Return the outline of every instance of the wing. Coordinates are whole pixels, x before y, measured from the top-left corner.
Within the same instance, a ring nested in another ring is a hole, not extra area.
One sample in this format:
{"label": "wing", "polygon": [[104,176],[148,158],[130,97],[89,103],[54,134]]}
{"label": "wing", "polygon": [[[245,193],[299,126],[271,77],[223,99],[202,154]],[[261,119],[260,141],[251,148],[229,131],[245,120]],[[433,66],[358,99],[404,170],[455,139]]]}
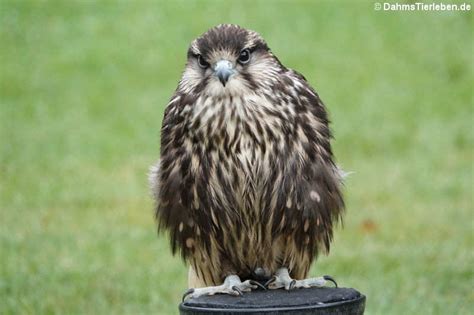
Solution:
{"label": "wing", "polygon": [[[344,204],[341,190],[342,182],[342,173],[334,163],[330,142],[332,137],[329,127],[329,122],[324,105],[315,91],[311,88],[302,75],[292,70],[288,70],[284,79],[284,92],[289,100],[294,112],[294,120],[285,132],[287,136],[285,141],[287,153],[279,155],[283,158],[274,162],[275,169],[281,172],[275,172],[269,183],[275,183],[273,192],[267,192],[267,201],[273,193],[276,198],[273,208],[272,229],[274,235],[285,235],[291,241],[287,246],[292,254],[282,259],[295,260],[295,253],[309,258],[305,260],[310,264],[320,250],[328,253],[333,234],[333,225],[340,220],[344,209]],[[305,266],[306,273],[309,266]]]}
{"label": "wing", "polygon": [[[195,236],[197,232],[191,206],[193,198],[193,191],[189,188],[193,186],[190,169],[192,153],[188,137],[188,121],[187,116],[189,109],[197,98],[191,94],[187,95],[177,92],[168,104],[165,111],[161,132],[161,155],[157,166],[153,167],[150,177],[154,196],[156,201],[156,215],[159,230],[165,230],[169,232],[173,255],[179,249],[184,260],[194,249]],[[204,228],[209,221],[203,219]]]}

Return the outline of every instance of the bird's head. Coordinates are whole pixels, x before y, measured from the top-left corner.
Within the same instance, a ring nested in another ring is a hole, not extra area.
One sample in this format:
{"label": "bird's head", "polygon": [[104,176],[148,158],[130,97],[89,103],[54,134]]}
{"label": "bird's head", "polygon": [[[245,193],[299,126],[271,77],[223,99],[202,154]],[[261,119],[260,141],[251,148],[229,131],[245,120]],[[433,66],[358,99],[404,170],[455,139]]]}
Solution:
{"label": "bird's head", "polygon": [[272,79],[282,67],[278,60],[270,51],[266,43],[259,34],[236,25],[222,24],[210,29],[191,43],[187,55],[188,59],[179,88],[186,92],[198,94],[202,92],[211,95],[233,94],[237,95],[248,90],[252,90]]}

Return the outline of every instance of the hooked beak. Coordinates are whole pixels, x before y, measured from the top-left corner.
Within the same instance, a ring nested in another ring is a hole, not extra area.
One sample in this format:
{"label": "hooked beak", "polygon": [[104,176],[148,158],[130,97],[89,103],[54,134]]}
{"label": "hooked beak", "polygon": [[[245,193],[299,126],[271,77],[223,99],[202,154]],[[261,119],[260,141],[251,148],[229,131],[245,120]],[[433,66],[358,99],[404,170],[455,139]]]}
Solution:
{"label": "hooked beak", "polygon": [[214,67],[214,74],[218,77],[219,81],[223,84],[224,88],[229,78],[233,73],[234,75],[234,69],[233,64],[229,61],[224,59],[217,62]]}

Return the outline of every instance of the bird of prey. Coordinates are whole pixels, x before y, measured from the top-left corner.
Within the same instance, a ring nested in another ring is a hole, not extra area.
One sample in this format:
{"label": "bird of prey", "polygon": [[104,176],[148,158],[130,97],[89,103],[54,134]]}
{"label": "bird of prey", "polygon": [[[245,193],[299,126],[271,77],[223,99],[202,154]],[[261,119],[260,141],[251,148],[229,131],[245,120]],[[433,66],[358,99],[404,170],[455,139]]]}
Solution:
{"label": "bird of prey", "polygon": [[173,254],[177,252],[190,264],[187,297],[195,297],[219,293],[238,295],[257,288],[258,280],[270,289],[284,288],[289,289],[324,285],[329,276],[306,279],[311,263],[322,252],[328,253],[333,235],[333,227],[341,218],[345,208],[341,191],[343,172],[334,162],[330,142],[332,138],[325,106],[318,95],[301,74],[284,66],[272,52],[259,34],[236,25],[222,24],[210,29],[192,42],[187,53],[187,62],[177,89],[166,107],[161,132],[161,154],[158,163],[151,168],[150,178],[156,203],[156,214],[159,230],[166,230],[169,234]]}

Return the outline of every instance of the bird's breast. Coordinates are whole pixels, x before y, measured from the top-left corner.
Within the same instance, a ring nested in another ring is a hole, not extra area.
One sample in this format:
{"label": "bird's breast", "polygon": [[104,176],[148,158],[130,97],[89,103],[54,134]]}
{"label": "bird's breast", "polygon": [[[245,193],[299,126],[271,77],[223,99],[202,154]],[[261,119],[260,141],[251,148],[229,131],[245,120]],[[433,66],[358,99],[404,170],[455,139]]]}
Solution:
{"label": "bird's breast", "polygon": [[278,126],[282,124],[264,112],[271,106],[266,99],[254,96],[242,97],[230,96],[225,98],[200,98],[195,104],[190,121],[193,152],[200,152],[200,165],[210,165],[209,176],[213,198],[225,209],[233,209],[243,213],[259,211],[258,206],[264,187],[265,178],[269,177],[273,148],[279,145]]}
{"label": "bird's breast", "polygon": [[[271,146],[276,142],[280,142],[284,137],[282,133],[283,126],[292,120],[288,115],[291,111],[286,112],[280,108],[283,104],[277,104],[270,99],[264,96],[255,94],[249,94],[242,96],[230,95],[219,97],[207,97],[203,96],[199,97],[194,105],[189,118],[189,128],[192,134],[197,135],[201,144],[209,144],[211,148],[215,145],[220,146],[228,152],[239,152],[243,150],[250,152],[260,149],[267,149],[262,145],[267,144]],[[292,106],[286,106],[287,111]]]}

